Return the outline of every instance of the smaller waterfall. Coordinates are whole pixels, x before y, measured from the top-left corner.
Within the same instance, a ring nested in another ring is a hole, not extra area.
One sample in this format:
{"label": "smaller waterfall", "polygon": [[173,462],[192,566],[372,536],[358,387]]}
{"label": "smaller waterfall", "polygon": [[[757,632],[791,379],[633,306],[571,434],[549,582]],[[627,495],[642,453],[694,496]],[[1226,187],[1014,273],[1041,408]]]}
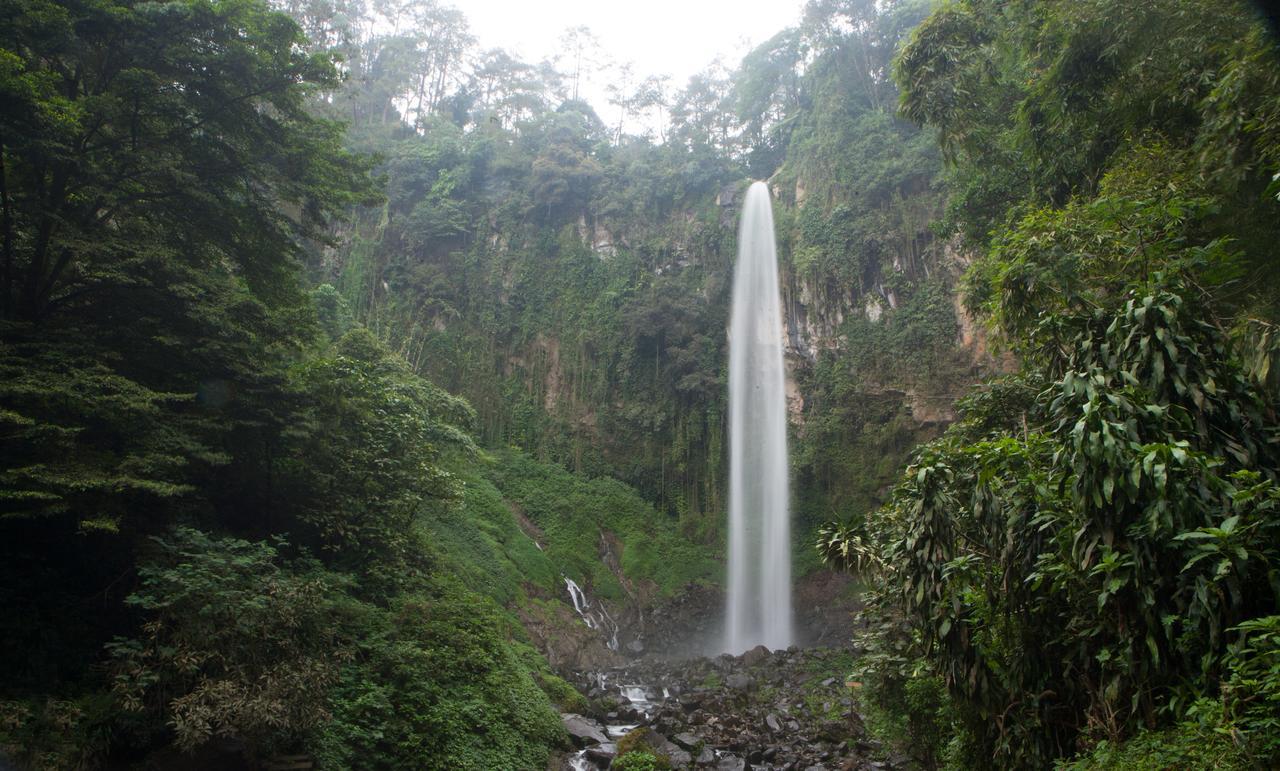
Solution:
{"label": "smaller waterfall", "polygon": [[584,623],[591,629],[596,630],[607,636],[607,647],[611,650],[617,651],[619,646],[618,641],[618,625],[610,615],[602,603],[595,609],[583,590],[575,581],[565,576],[564,580],[571,600],[575,610]]}

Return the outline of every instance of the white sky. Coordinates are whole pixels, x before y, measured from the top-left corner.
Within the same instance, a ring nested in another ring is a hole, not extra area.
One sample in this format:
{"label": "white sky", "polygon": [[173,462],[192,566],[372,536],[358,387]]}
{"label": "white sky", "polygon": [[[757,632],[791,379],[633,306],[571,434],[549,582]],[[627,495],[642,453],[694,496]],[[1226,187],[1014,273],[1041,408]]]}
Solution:
{"label": "white sky", "polygon": [[[633,62],[635,77],[669,74],[673,90],[683,88],[691,75],[701,72],[719,55],[732,70],[748,50],[786,27],[798,25],[805,0],[445,0],[464,12],[481,48],[503,47],[531,64],[556,55],[561,34],[569,27],[586,26],[594,33],[609,56],[620,62]],[[601,83],[592,83],[587,97],[600,113],[607,108]]]}

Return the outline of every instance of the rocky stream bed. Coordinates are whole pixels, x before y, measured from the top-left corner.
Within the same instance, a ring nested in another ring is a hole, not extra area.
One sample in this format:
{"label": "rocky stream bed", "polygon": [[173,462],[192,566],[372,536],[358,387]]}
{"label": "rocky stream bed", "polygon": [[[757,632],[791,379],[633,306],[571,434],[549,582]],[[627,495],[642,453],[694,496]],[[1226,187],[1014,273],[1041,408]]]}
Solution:
{"label": "rocky stream bed", "polygon": [[666,758],[674,769],[715,769],[719,771],[843,771],[905,768],[905,759],[890,756],[867,735],[856,708],[855,685],[844,681],[853,661],[853,651],[837,648],[770,650],[760,646],[740,655],[678,660],[643,659],[615,668],[574,673],[575,684],[588,698],[590,706],[586,713],[561,715],[577,749],[552,765],[566,771],[603,771],[621,751],[641,749]]}

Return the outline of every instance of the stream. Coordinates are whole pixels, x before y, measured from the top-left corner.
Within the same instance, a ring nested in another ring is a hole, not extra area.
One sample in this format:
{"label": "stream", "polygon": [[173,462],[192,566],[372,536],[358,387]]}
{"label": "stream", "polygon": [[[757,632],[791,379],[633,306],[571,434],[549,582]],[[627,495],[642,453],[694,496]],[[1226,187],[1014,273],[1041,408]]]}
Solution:
{"label": "stream", "polygon": [[575,686],[589,698],[583,714],[564,713],[561,718],[576,747],[558,767],[566,771],[605,771],[618,753],[618,742],[626,736],[635,749],[666,757],[674,770],[692,768],[719,771],[852,771],[905,768],[908,759],[894,756],[866,734],[855,696],[857,685],[845,679],[857,652],[848,649],[796,648],[775,651],[759,646],[741,655],[678,660],[640,659],[620,668],[571,674]]}

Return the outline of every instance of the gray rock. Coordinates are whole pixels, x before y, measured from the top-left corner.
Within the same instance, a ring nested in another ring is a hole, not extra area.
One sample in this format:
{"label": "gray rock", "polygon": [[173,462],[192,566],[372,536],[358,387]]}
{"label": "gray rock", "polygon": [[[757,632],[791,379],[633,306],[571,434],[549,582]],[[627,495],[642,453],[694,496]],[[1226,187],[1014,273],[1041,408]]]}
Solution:
{"label": "gray rock", "polygon": [[594,745],[585,750],[585,756],[589,759],[603,765],[608,765],[617,754],[617,745],[612,742],[607,742]]}
{"label": "gray rock", "polygon": [[836,683],[836,678],[828,678],[820,683],[822,687],[829,687]]}
{"label": "gray rock", "polygon": [[748,690],[753,686],[754,682],[750,676],[742,673],[735,673],[726,678],[725,683],[729,688],[740,691],[744,691]]}
{"label": "gray rock", "polygon": [[742,654],[742,661],[745,666],[755,666],[768,658],[770,651],[765,645],[758,645]]}
{"label": "gray rock", "polygon": [[639,638],[628,643],[627,649],[633,653],[640,654],[645,650],[644,644]]}
{"label": "gray rock", "polygon": [[728,755],[720,758],[715,767],[716,771],[749,771],[750,767],[742,758],[732,755]]}
{"label": "gray rock", "polygon": [[608,738],[602,725],[596,721],[574,713],[561,713],[562,723],[577,747],[584,747],[595,744],[608,743]]}
{"label": "gray rock", "polygon": [[765,719],[765,723],[772,732],[776,733],[782,730],[781,722],[775,714],[769,713]]}
{"label": "gray rock", "polygon": [[689,732],[675,734],[671,740],[677,745],[687,750],[693,750],[697,745],[701,743],[699,739]]}
{"label": "gray rock", "polygon": [[716,757],[714,751],[709,747],[704,747],[698,756],[695,761],[698,766],[707,766],[716,763]]}

